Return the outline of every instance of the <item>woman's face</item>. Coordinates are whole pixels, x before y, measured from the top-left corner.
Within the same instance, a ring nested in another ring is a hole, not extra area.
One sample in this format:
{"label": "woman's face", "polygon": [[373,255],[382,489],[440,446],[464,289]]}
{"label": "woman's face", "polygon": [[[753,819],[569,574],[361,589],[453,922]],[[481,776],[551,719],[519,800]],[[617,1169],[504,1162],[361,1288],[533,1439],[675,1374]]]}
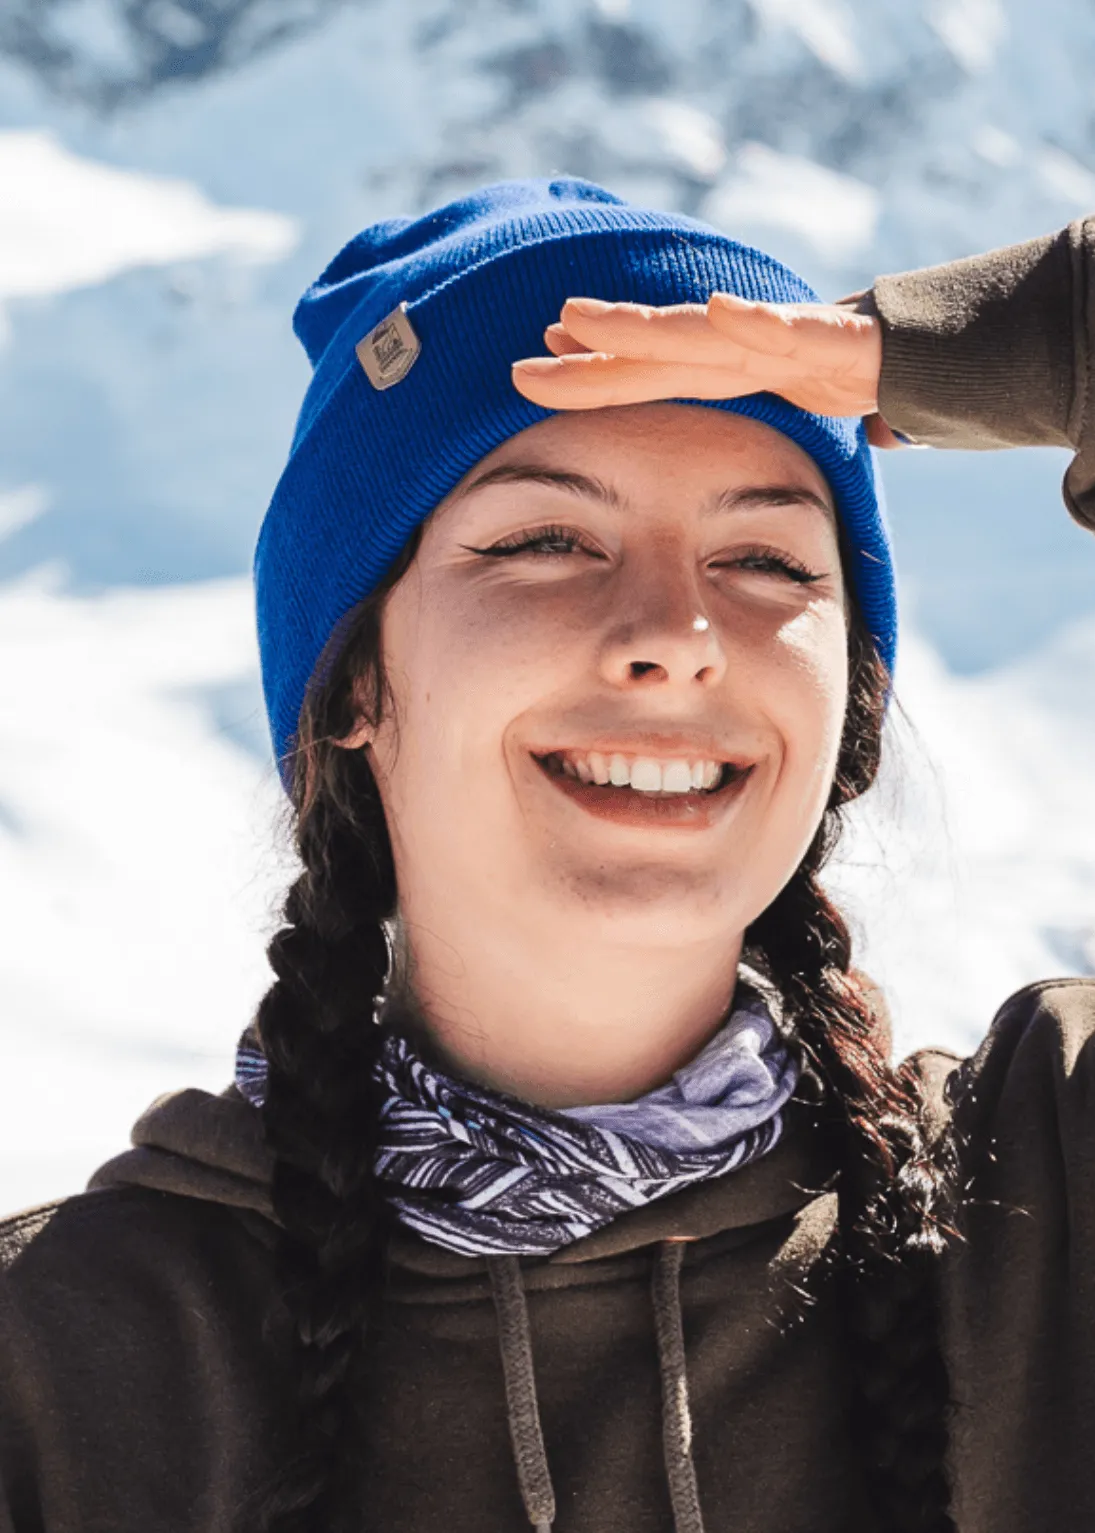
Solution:
{"label": "woman's face", "polygon": [[772,428],[722,411],[672,403],[557,414],[510,439],[483,459],[430,516],[412,565],[386,601],[380,634],[392,705],[372,736],[371,755],[391,832],[401,908],[413,949],[415,924],[455,900],[466,917],[533,923],[560,947],[593,920],[611,941],[661,944],[739,936],[789,879],[817,829],[833,778],[847,693],[845,596],[831,494],[817,465]]}

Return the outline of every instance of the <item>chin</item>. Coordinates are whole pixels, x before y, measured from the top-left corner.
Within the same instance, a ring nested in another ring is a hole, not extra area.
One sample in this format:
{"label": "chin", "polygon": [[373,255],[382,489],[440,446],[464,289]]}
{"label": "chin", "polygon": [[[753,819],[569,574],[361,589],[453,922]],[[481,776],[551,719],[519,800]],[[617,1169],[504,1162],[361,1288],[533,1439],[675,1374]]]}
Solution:
{"label": "chin", "polygon": [[748,892],[728,887],[724,868],[707,872],[668,866],[662,861],[614,867],[604,865],[568,870],[562,884],[560,903],[584,920],[595,920],[599,933],[626,942],[689,944],[708,941],[725,932],[728,940],[739,935],[762,907],[742,897]]}

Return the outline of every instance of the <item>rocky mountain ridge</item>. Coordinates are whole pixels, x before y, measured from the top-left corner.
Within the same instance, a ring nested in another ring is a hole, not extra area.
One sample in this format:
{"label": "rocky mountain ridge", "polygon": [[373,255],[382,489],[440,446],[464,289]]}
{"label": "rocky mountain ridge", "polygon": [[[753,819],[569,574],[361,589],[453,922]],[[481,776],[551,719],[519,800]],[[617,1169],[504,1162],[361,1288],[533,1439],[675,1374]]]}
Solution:
{"label": "rocky mountain ridge", "polygon": [[360,66],[362,88],[384,94],[415,71],[432,83],[429,98],[410,92],[424,117],[411,155],[358,151],[364,183],[379,192],[397,183],[402,197],[423,206],[476,179],[562,167],[595,178],[641,185],[688,211],[780,229],[810,258],[809,224],[825,210],[848,227],[842,239],[820,239],[821,266],[838,269],[939,259],[1095,204],[1095,117],[1089,84],[1095,70],[1095,10],[1070,0],[738,0],[484,0],[76,0],[9,0],[0,17],[0,52],[45,85],[56,100],[133,121],[168,96],[199,93],[316,39],[343,39]]}

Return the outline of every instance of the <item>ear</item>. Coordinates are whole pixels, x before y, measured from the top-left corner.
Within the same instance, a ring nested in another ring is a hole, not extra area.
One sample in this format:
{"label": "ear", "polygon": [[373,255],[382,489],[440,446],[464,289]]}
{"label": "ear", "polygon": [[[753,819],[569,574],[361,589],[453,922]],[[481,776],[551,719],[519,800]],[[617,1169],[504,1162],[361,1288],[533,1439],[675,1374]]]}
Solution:
{"label": "ear", "polygon": [[370,715],[376,706],[376,700],[367,695],[369,690],[364,677],[356,676],[353,683],[353,700],[356,723],[349,733],[339,738],[333,739],[331,743],[343,749],[359,749],[371,743],[375,739],[376,727]]}
{"label": "ear", "polygon": [[331,743],[340,748],[351,750],[361,748],[371,743],[374,736],[374,728],[361,717],[350,733],[342,737],[332,739]]}

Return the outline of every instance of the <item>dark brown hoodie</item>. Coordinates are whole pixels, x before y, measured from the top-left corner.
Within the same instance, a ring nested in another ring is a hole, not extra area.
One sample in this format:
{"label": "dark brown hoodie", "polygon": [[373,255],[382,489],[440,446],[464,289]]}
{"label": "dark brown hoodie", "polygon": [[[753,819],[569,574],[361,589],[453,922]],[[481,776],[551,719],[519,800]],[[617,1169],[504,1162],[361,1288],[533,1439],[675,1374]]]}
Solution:
{"label": "dark brown hoodie", "polygon": [[[846,1362],[831,1288],[818,1273],[835,1219],[834,1173],[809,1108],[794,1104],[778,1148],[746,1169],[633,1212],[554,1256],[493,1269],[397,1230],[388,1243],[388,1278],[360,1380],[363,1525],[383,1533],[489,1533],[526,1526],[554,1490],[556,1533],[672,1533],[687,1533],[690,1468],[709,1533],[843,1533],[866,1525],[848,1427]],[[257,1114],[232,1088],[219,1097],[189,1090],[159,1100],[134,1128],[134,1148],[99,1170],[87,1192],[0,1224],[0,1533],[241,1533],[254,1528],[253,1501],[284,1447],[297,1391],[286,1328],[271,1305],[274,1286],[268,1159]],[[1091,1533],[1095,1518],[1095,981],[1063,980],[1024,990],[1007,1004],[962,1080],[963,1236],[943,1265],[944,1336],[953,1394],[952,1465],[960,1533]],[[927,441],[936,431],[951,445],[1066,440],[1079,450],[1067,494],[1078,518],[1095,525],[1086,404],[1092,226],[1078,225],[1058,237],[934,272],[880,280],[873,293],[887,339],[881,402],[891,424]],[[946,1122],[953,1058],[933,1052],[917,1056],[935,1125]],[[523,1409],[534,1388],[543,1430],[543,1453]]]}
{"label": "dark brown hoodie", "polygon": [[[248,1501],[274,1466],[296,1392],[287,1334],[279,1322],[263,1328],[273,1290],[269,1165],[256,1112],[232,1089],[219,1097],[192,1090],[162,1098],[134,1128],[134,1148],[97,1172],[91,1192],[10,1219],[0,1231],[0,1529],[5,1533],[225,1533],[253,1528]],[[864,1525],[845,1413],[847,1389],[841,1330],[824,1281],[812,1305],[801,1297],[833,1231],[831,1173],[808,1109],[796,1106],[778,1148],[746,1169],[630,1214],[550,1258],[522,1260],[534,1376],[559,1533],[669,1533],[674,1527],[662,1436],[674,1413],[665,1391],[686,1383],[694,1431],[692,1456],[707,1529],[773,1533],[840,1533]],[[965,1214],[967,1240],[946,1264],[947,1349],[956,1404],[954,1462],[961,1533],[1080,1533],[1095,1527],[1090,1441],[1095,1412],[1095,983],[1063,981],[1024,992],[1003,1011],[978,1059],[964,1124],[972,1201]],[[454,1255],[399,1231],[389,1243],[389,1277],[361,1382],[365,1522],[384,1533],[476,1533],[529,1526],[518,1483],[504,1372],[505,1299],[496,1300],[485,1262]],[[658,1358],[654,1281],[673,1284],[672,1252],[680,1250],[685,1378]],[[944,1084],[955,1061],[931,1053],[919,1057],[936,1119],[946,1118]]]}

